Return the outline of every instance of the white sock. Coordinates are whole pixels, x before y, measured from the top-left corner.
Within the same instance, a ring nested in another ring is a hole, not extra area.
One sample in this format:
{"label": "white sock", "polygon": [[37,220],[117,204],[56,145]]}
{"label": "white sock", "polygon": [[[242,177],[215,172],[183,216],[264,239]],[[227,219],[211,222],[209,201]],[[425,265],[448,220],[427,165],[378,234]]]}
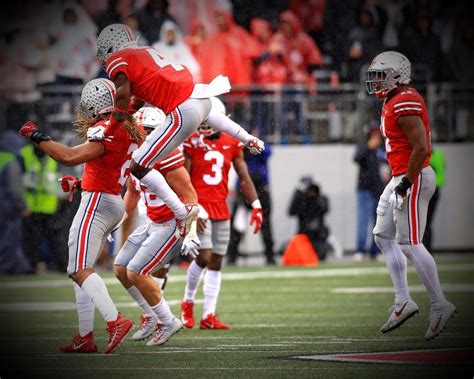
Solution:
{"label": "white sock", "polygon": [[165,281],[165,278],[159,278],[152,276],[153,279],[158,286],[162,292],[163,294],[163,288],[162,288]]}
{"label": "white sock", "polygon": [[187,270],[187,276],[186,283],[184,299],[188,301],[194,301],[199,284],[201,279],[202,273],[204,269],[197,264],[194,259],[189,266]]}
{"label": "white sock", "polygon": [[167,303],[163,297],[162,297],[159,303],[154,306],[151,307],[153,311],[160,321],[162,323],[166,325],[171,323],[174,317]]}
{"label": "white sock", "polygon": [[422,243],[416,245],[401,245],[401,249],[406,256],[412,261],[415,267],[416,271],[426,288],[429,296],[431,305],[441,305],[447,301],[443,293],[439,279],[435,260]]}
{"label": "white sock", "polygon": [[95,307],[87,293],[83,291],[81,287],[75,282],[73,282],[74,291],[75,291],[77,311],[78,315],[79,331],[80,336],[84,336],[93,331],[94,319]]}
{"label": "white sock", "polygon": [[107,322],[113,321],[117,320],[118,312],[109,294],[106,286],[104,281],[98,274],[94,272],[86,278],[81,287],[84,292],[90,297],[91,301]]}
{"label": "white sock", "polygon": [[216,271],[208,269],[204,277],[204,284],[203,289],[204,295],[203,318],[210,314],[215,314],[216,307],[221,285],[221,271]]}
{"label": "white sock", "polygon": [[207,120],[208,124],[212,127],[217,130],[228,134],[238,139],[246,145],[250,140],[254,138],[253,136],[243,129],[243,128],[228,117],[220,112],[215,110],[211,110]]}
{"label": "white sock", "polygon": [[127,289],[127,290],[131,296],[137,303],[142,309],[144,313],[149,315],[154,316],[154,313],[152,309],[148,303],[140,292],[136,286],[131,286],[131,287]]}
{"label": "white sock", "polygon": [[398,303],[404,302],[410,299],[407,278],[407,261],[406,257],[402,252],[397,242],[393,240],[383,238],[376,235],[374,238],[377,245],[384,255],[386,265],[390,274],[393,283],[395,295],[395,302]]}
{"label": "white sock", "polygon": [[158,196],[174,213],[178,218],[182,218],[187,215],[187,211],[185,206],[174,191],[171,188],[161,173],[153,169],[148,172],[140,181],[143,184],[152,192]]}

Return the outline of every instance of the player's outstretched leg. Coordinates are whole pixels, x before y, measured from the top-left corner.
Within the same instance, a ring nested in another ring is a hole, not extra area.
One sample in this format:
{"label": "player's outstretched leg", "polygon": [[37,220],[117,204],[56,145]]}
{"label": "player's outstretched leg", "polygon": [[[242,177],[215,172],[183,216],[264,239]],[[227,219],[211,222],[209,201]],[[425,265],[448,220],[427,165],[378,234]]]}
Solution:
{"label": "player's outstretched leg", "polygon": [[394,286],[395,297],[395,301],[387,321],[380,329],[383,334],[398,328],[405,322],[418,313],[418,306],[410,297],[408,288],[407,277],[407,259],[400,249],[400,247],[395,240],[386,239],[376,235],[375,242],[384,255],[385,261]]}
{"label": "player's outstretched leg", "polygon": [[424,338],[429,341],[434,338],[442,332],[448,321],[456,312],[456,307],[446,299],[442,290],[438,275],[436,263],[433,257],[422,244],[414,245],[401,245],[401,249],[406,256],[413,262],[417,273],[427,290],[431,304],[431,308],[429,318],[429,325]]}

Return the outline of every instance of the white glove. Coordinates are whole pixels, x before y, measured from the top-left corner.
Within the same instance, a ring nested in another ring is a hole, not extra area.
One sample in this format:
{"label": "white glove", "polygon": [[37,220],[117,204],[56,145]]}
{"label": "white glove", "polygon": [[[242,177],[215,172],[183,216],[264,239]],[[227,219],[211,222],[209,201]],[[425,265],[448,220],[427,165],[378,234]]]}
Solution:
{"label": "white glove", "polygon": [[99,141],[104,140],[109,142],[112,140],[113,136],[106,136],[104,135],[105,127],[103,126],[98,126],[94,127],[90,127],[87,131],[87,137],[88,141]]}
{"label": "white glove", "polygon": [[390,196],[389,199],[389,203],[393,208],[402,209],[402,206],[404,201],[404,197],[394,191]]}
{"label": "white glove", "polygon": [[191,256],[189,257],[196,259],[199,254],[198,250],[199,250],[201,243],[197,235],[192,238],[185,237],[181,248],[181,255],[186,256]]}
{"label": "white glove", "polygon": [[246,146],[253,155],[256,155],[261,153],[265,150],[264,143],[263,141],[255,137],[249,141],[246,145]]}

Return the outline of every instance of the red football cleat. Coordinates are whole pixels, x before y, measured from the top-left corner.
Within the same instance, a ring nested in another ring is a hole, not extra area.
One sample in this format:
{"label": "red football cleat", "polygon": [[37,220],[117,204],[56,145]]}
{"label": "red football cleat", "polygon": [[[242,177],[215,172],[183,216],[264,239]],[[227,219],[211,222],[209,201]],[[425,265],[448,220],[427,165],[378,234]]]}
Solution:
{"label": "red football cleat", "polygon": [[98,349],[93,339],[93,334],[91,330],[86,336],[81,336],[78,334],[75,336],[70,344],[64,345],[59,348],[60,351],[66,353],[96,353]]}
{"label": "red football cleat", "polygon": [[227,330],[230,328],[229,325],[223,323],[219,320],[217,319],[217,315],[213,314],[209,314],[206,318],[202,319],[200,323],[200,329],[210,329]]}
{"label": "red football cleat", "polygon": [[195,323],[193,312],[193,308],[194,304],[192,301],[183,300],[181,303],[181,320],[183,324],[185,327],[190,329],[194,327]]}
{"label": "red football cleat", "polygon": [[133,327],[133,323],[131,320],[121,317],[120,312],[116,321],[108,322],[107,325],[107,329],[109,333],[109,341],[107,346],[103,353],[106,354],[112,353],[114,350],[126,336]]}

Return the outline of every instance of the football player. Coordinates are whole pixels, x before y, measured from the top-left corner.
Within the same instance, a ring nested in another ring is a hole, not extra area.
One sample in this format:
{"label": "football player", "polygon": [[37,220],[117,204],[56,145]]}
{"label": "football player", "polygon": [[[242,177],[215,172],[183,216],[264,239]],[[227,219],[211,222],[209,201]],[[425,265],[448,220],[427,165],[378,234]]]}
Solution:
{"label": "football player", "polygon": [[[203,314],[200,324],[200,329],[229,329],[229,326],[220,321],[216,315],[216,307],[221,285],[221,271],[223,258],[226,253],[230,235],[230,213],[226,202],[228,193],[228,175],[232,164],[241,182],[241,189],[246,200],[253,208],[250,220],[251,225],[255,224],[254,233],[259,232],[263,218],[263,211],[253,183],[249,175],[243,152],[244,145],[236,139],[213,128],[205,122],[198,127],[198,131],[183,143],[187,167],[191,175],[191,180],[198,196],[199,204],[202,208],[198,221],[198,236],[201,242],[198,256],[189,266],[187,270],[187,278],[184,298],[181,304],[181,317],[184,325],[188,328],[192,328],[195,324],[193,312],[194,301],[203,270],[207,268],[204,277],[204,303]],[[225,106],[218,98],[212,97],[212,111],[216,113],[225,114]]]}
{"label": "football player", "polygon": [[178,227],[183,237],[188,232],[190,223],[198,213],[197,205],[184,205],[170,188],[159,171],[151,169],[155,163],[163,159],[177,148],[205,120],[215,129],[230,134],[245,143],[252,153],[257,154],[264,150],[263,142],[249,134],[237,124],[222,114],[212,111],[209,98],[229,91],[230,87],[227,77],[218,76],[208,85],[193,83],[192,75],[186,67],[172,62],[161,56],[157,50],[148,46],[138,46],[130,28],[122,24],[113,24],[104,28],[99,34],[97,55],[110,78],[116,86],[115,106],[110,119],[110,125],[104,132],[105,137],[112,132],[127,114],[130,101],[132,95],[164,111],[167,116],[164,128],[155,129],[140,148],[134,153],[131,168],[133,175],[143,183],[149,191],[154,193],[170,207],[178,219]]}
{"label": "football player", "polygon": [[446,299],[441,288],[435,261],[422,242],[425,227],[429,201],[435,190],[435,175],[429,164],[431,149],[430,126],[426,105],[422,96],[412,87],[408,86],[411,80],[411,64],[405,56],[397,52],[387,51],[376,56],[368,69],[366,82],[368,93],[383,99],[380,130],[384,138],[388,161],[393,175],[380,198],[377,210],[377,218],[374,230],[375,242],[383,253],[395,290],[395,304],[387,322],[379,329],[384,333],[394,330],[418,312],[418,306],[410,297],[407,280],[407,257],[411,260],[428,293],[431,305],[429,317],[429,326],[424,336],[426,340],[431,340],[442,332],[447,322],[456,313],[456,307]]}
{"label": "football player", "polygon": [[[116,128],[108,138],[97,142],[86,142],[73,148],[54,141],[31,121],[26,122],[19,131],[20,135],[27,138],[34,143],[44,152],[63,165],[74,166],[85,163],[82,181],[71,176],[62,178],[61,186],[65,192],[69,191],[71,200],[73,191],[82,189],[81,203],[72,223],[69,234],[69,261],[67,272],[73,281],[79,322],[79,331],[71,343],[60,348],[61,352],[97,352],[97,347],[93,339],[93,326],[95,307],[99,311],[107,323],[109,341],[103,353],[111,353],[118,345],[132,328],[133,324],[131,320],[121,317],[110,297],[104,281],[93,269],[94,264],[102,249],[107,237],[121,220],[124,212],[124,207],[120,192],[128,177],[131,154],[143,140],[143,134],[132,117],[128,115],[121,124],[123,127]],[[87,83],[83,89],[80,102],[80,116],[77,121],[79,134],[83,137],[99,132],[106,127],[113,108],[113,101],[115,94],[115,86],[111,81],[104,79],[96,79]]]}
{"label": "football player", "polygon": [[[126,213],[131,214],[137,206],[141,196],[144,200],[147,210],[148,221],[143,225],[139,226],[127,239],[115,259],[115,272],[117,277],[144,312],[140,329],[131,337],[135,340],[141,340],[147,338],[157,329],[155,337],[149,341],[147,345],[162,345],[183,327],[182,322],[172,314],[161,292],[160,287],[150,274],[163,267],[175,256],[180,240],[175,218],[172,211],[155,194],[150,192],[133,175],[129,178],[128,187],[124,199]],[[154,168],[162,173],[173,190],[188,203],[197,203],[197,195],[191,183],[189,174],[184,167],[184,157],[181,151],[177,149],[162,161],[155,163]],[[161,110],[151,107],[143,107],[135,115],[148,134],[156,128],[162,127],[165,116]],[[199,240],[190,233],[184,239],[182,253],[194,255],[199,244]],[[192,249],[186,249],[189,244]]]}

